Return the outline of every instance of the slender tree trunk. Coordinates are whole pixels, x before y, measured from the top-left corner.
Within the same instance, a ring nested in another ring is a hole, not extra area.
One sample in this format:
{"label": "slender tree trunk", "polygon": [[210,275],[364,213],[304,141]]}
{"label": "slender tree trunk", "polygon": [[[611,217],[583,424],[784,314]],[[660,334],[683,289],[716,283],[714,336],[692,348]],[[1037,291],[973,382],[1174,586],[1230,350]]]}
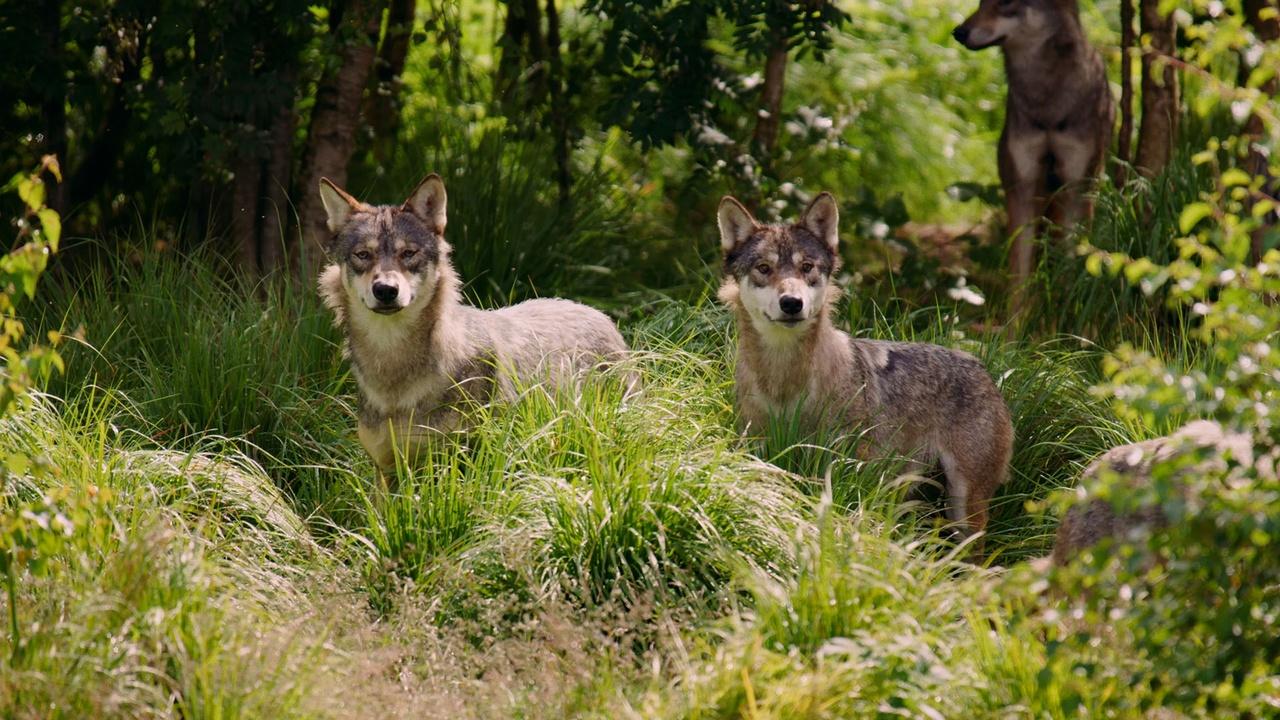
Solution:
{"label": "slender tree trunk", "polygon": [[307,275],[314,274],[324,260],[323,247],[328,235],[326,216],[318,191],[319,178],[326,177],[343,186],[347,179],[347,166],[355,150],[357,129],[361,121],[360,108],[372,65],[381,24],[381,4],[372,0],[352,0],[345,11],[339,32],[350,35],[342,44],[340,65],[325,73],[318,86],[299,177],[298,210],[303,246],[300,268]]}
{"label": "slender tree trunk", "polygon": [[[1245,123],[1244,136],[1249,146],[1244,168],[1253,176],[1266,178],[1263,184],[1264,190],[1274,190],[1276,183],[1270,171],[1269,157],[1258,144],[1265,140],[1266,127],[1261,117],[1253,112]],[[1248,22],[1259,39],[1266,43],[1273,43],[1280,39],[1280,0],[1244,0],[1243,7]],[[1276,212],[1271,212],[1259,228],[1255,229],[1252,234],[1251,252],[1255,262],[1260,260],[1264,251],[1263,244],[1266,236],[1276,225]],[[1262,92],[1275,97],[1280,89],[1280,83],[1274,75],[1259,88]],[[1270,7],[1274,12],[1267,18],[1262,17],[1262,11]],[[1242,73],[1246,77],[1253,68],[1242,67]]]}
{"label": "slender tree trunk", "polygon": [[503,35],[500,41],[501,52],[495,85],[496,99],[505,109],[509,118],[520,116],[539,103],[545,94],[545,69],[543,65],[545,57],[541,28],[541,13],[536,0],[506,0],[507,7]]}
{"label": "slender tree trunk", "polygon": [[438,15],[439,21],[439,34],[449,46],[449,69],[448,81],[456,99],[470,99],[470,93],[464,94],[464,89],[469,87],[470,83],[464,82],[462,59],[462,20],[458,15],[459,9],[455,4],[450,14],[450,2],[444,2]]}
{"label": "slender tree trunk", "polygon": [[1176,27],[1172,14],[1162,15],[1159,10],[1160,0],[1141,0],[1140,18],[1141,32],[1151,38],[1151,46],[1142,57],[1142,115],[1135,164],[1140,172],[1152,177],[1162,171],[1171,158],[1173,145],[1176,138],[1179,109],[1178,82],[1174,68],[1161,58],[1174,56]]}
{"label": "slender tree trunk", "polygon": [[552,125],[555,137],[555,156],[557,171],[557,183],[562,207],[569,204],[572,181],[570,166],[569,120],[568,116],[567,97],[563,61],[560,45],[559,18],[555,0],[546,0],[545,12],[547,17],[547,47],[550,71],[548,81]]}
{"label": "slender tree trunk", "polygon": [[368,111],[369,123],[377,140],[377,149],[381,157],[393,146],[392,142],[399,124],[399,98],[402,85],[401,77],[405,67],[414,25],[417,0],[391,0],[389,9],[386,32],[381,44],[375,64],[376,90],[371,96]]}
{"label": "slender tree trunk", "polygon": [[259,203],[263,167],[261,159],[253,152],[243,151],[234,163],[230,213],[230,232],[239,270],[252,281],[259,277],[258,236]]}
{"label": "slender tree trunk", "polygon": [[[1133,3],[1137,0],[1120,0],[1121,46],[1120,69],[1121,90],[1120,107],[1121,120],[1117,150],[1118,157],[1125,163],[1132,163],[1133,117],[1133,82],[1132,71],[1133,59],[1131,51],[1137,45],[1134,27],[1134,10]],[[1127,168],[1121,166],[1116,169],[1115,181],[1117,186],[1122,186],[1127,179]]]}
{"label": "slender tree trunk", "polygon": [[291,101],[281,105],[272,123],[270,134],[271,151],[265,167],[260,207],[262,218],[259,241],[262,273],[266,276],[282,268],[285,248],[289,245],[286,238],[291,210],[288,199],[288,190],[290,186],[294,128],[296,120],[292,98]]}
{"label": "slender tree trunk", "polygon": [[89,147],[68,183],[68,202],[72,205],[78,205],[93,198],[112,175],[125,139],[129,132],[130,113],[126,97],[126,87],[138,82],[140,75],[140,63],[138,58],[125,56],[119,82],[114,89],[105,115]]}
{"label": "slender tree trunk", "polygon": [[784,38],[776,38],[766,58],[759,114],[754,132],[754,142],[771,158],[778,140],[779,123],[783,98],[788,49]]}

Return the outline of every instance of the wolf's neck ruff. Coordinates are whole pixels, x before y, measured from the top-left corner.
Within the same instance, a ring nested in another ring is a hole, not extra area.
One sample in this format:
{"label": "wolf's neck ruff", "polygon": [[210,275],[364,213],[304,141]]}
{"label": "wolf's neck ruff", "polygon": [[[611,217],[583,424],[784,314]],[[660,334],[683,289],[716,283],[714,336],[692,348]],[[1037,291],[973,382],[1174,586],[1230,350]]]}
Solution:
{"label": "wolf's neck ruff", "polygon": [[345,353],[351,359],[361,395],[383,411],[400,403],[413,404],[412,393],[406,393],[406,378],[424,372],[447,370],[466,349],[465,334],[456,331],[457,320],[453,315],[459,305],[459,279],[447,260],[439,265],[434,292],[426,296],[421,307],[409,307],[397,314],[388,316],[374,313],[344,288],[341,266],[335,264],[326,268],[321,278],[321,292],[326,302],[335,312],[335,321],[345,332],[347,343]]}

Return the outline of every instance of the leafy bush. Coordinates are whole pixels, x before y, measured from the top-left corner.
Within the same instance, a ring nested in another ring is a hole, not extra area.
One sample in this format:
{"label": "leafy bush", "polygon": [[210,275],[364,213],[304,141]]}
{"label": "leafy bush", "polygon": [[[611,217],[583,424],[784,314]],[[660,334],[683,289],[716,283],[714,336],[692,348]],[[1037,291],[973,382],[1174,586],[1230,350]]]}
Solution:
{"label": "leafy bush", "polygon": [[[20,298],[33,299],[39,279],[46,267],[50,254],[57,251],[61,233],[61,222],[58,213],[45,206],[46,191],[44,173],[60,180],[61,174],[57,159],[46,155],[40,167],[30,174],[17,174],[4,187],[3,192],[17,192],[24,206],[23,213],[16,221],[18,232],[13,250],[0,257],[0,356],[5,361],[0,370],[0,416],[4,415],[33,383],[48,377],[54,369],[62,370],[62,361],[54,350],[39,345],[23,346],[25,327],[17,315]],[[53,346],[61,339],[57,331],[50,331],[47,338]]]}
{"label": "leafy bush", "polygon": [[1123,418],[1154,428],[1184,417],[1206,417],[1253,439],[1252,457],[1231,457],[1189,473],[1182,471],[1201,460],[1195,453],[1186,453],[1154,466],[1149,482],[1135,490],[1118,477],[1104,477],[1092,491],[1125,513],[1139,507],[1158,508],[1169,524],[1151,530],[1145,542],[1103,545],[1056,579],[1083,625],[1077,631],[1049,626],[1050,643],[1067,643],[1069,652],[1084,652],[1080,644],[1131,645],[1142,662],[1137,666],[1085,665],[1084,672],[1142,688],[1144,693],[1133,701],[1142,709],[1172,706],[1197,715],[1259,717],[1274,714],[1275,670],[1280,661],[1280,566],[1271,547],[1280,530],[1280,482],[1275,467],[1280,455],[1280,428],[1273,416],[1280,391],[1280,352],[1277,348],[1280,314],[1273,300],[1280,294],[1280,249],[1267,249],[1258,262],[1251,262],[1251,233],[1261,227],[1277,203],[1259,193],[1262,180],[1224,162],[1216,146],[1194,158],[1211,172],[1213,188],[1181,210],[1176,258],[1166,263],[1091,248],[1086,261],[1092,272],[1122,272],[1136,287],[1167,293],[1168,302],[1193,319],[1186,332],[1211,361],[1184,370],[1132,345],[1122,345],[1104,365],[1108,378],[1097,390]]}

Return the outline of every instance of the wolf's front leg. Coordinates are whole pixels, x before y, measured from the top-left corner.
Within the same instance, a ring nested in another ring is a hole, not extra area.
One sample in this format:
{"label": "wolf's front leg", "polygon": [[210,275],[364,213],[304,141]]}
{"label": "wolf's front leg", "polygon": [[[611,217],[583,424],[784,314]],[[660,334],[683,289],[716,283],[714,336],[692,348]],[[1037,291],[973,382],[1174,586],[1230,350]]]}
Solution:
{"label": "wolf's front leg", "polygon": [[998,164],[1005,198],[1009,230],[1013,235],[1009,259],[1011,285],[1013,289],[1011,309],[1016,312],[1022,308],[1026,287],[1034,266],[1034,242],[1041,210],[1040,205],[1047,172],[1046,160],[1047,142],[1043,136],[1012,133],[1007,126],[1001,140],[998,155]]}

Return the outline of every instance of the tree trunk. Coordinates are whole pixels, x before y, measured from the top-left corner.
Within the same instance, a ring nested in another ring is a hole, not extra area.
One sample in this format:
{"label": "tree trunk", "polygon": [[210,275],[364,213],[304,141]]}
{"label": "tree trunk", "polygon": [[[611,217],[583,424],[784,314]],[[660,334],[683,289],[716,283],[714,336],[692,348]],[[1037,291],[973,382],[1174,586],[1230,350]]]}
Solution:
{"label": "tree trunk", "polygon": [[391,0],[386,31],[375,62],[376,90],[371,96],[368,110],[369,122],[377,142],[378,156],[385,156],[394,145],[393,140],[399,124],[399,97],[402,85],[401,77],[405,67],[415,20],[416,0]]}
{"label": "tree trunk", "polygon": [[1159,8],[1160,0],[1141,0],[1140,23],[1142,33],[1150,37],[1152,46],[1144,52],[1142,59],[1142,115],[1135,164],[1140,172],[1150,177],[1162,171],[1171,158],[1173,145],[1176,138],[1179,108],[1178,81],[1174,68],[1161,58],[1174,57],[1176,27],[1172,15],[1161,15]]}
{"label": "tree trunk", "polygon": [[536,0],[506,0],[507,7],[503,35],[499,42],[501,52],[495,85],[496,99],[504,109],[508,117],[519,117],[541,101],[545,94],[544,80],[546,71],[542,66],[545,57],[541,28],[541,13]]}
{"label": "tree trunk", "polygon": [[[1132,49],[1137,45],[1134,28],[1134,10],[1133,3],[1137,0],[1120,0],[1121,46],[1120,69],[1121,90],[1120,107],[1121,120],[1117,150],[1118,157],[1125,163],[1132,163],[1133,117],[1133,106]],[[1123,186],[1127,178],[1127,168],[1122,165],[1117,168],[1115,179],[1116,187]]]}
{"label": "tree trunk", "polygon": [[85,202],[96,196],[113,174],[126,138],[129,133],[129,122],[132,115],[127,100],[128,89],[139,81],[147,36],[140,33],[134,52],[124,52],[121,73],[112,91],[107,110],[91,144],[73,173],[68,179],[67,201],[72,207]]}
{"label": "tree trunk", "polygon": [[768,157],[772,156],[778,139],[779,123],[784,91],[788,49],[784,38],[777,38],[770,49],[766,59],[760,106],[753,139],[756,145],[763,150]]}
{"label": "tree trunk", "polygon": [[286,238],[289,214],[288,191],[290,179],[295,119],[293,101],[282,105],[272,123],[270,134],[271,151],[265,167],[260,210],[263,217],[260,227],[259,251],[261,259],[261,273],[268,276],[282,268],[285,248],[289,245]]}
{"label": "tree trunk", "polygon": [[347,166],[356,148],[356,133],[361,121],[361,102],[373,62],[381,20],[382,4],[373,0],[352,0],[346,9],[338,32],[350,35],[342,44],[340,65],[326,72],[319,82],[299,176],[297,203],[303,246],[299,266],[306,275],[314,274],[323,262],[323,248],[328,236],[326,216],[318,191],[319,178],[326,177],[341,186],[347,182]]}
{"label": "tree trunk", "polygon": [[570,166],[569,123],[563,61],[560,45],[559,18],[555,0],[547,0],[545,10],[547,18],[547,45],[550,72],[548,82],[551,117],[555,143],[555,155],[560,202],[562,207],[569,204],[572,181]]}
{"label": "tree trunk", "polygon": [[234,163],[230,213],[230,232],[238,267],[242,273],[253,282],[259,277],[258,238],[259,199],[262,177],[262,162],[254,152],[242,151]]}
{"label": "tree trunk", "polygon": [[[1248,144],[1248,152],[1245,162],[1245,170],[1255,177],[1264,177],[1263,190],[1276,194],[1275,178],[1271,175],[1268,156],[1259,145],[1265,138],[1266,129],[1262,118],[1253,112],[1246,122],[1243,135]],[[1273,43],[1280,39],[1280,0],[1244,0],[1243,5],[1247,21],[1261,42]],[[1260,261],[1264,250],[1263,245],[1266,236],[1276,225],[1276,213],[1272,211],[1252,234],[1251,252],[1254,262]],[[1280,83],[1274,75],[1259,87],[1260,91],[1274,97],[1280,89]],[[1262,11],[1269,7],[1274,11],[1269,18],[1262,18]],[[1246,77],[1252,68],[1242,68]],[[1254,204],[1252,198],[1248,205]]]}

